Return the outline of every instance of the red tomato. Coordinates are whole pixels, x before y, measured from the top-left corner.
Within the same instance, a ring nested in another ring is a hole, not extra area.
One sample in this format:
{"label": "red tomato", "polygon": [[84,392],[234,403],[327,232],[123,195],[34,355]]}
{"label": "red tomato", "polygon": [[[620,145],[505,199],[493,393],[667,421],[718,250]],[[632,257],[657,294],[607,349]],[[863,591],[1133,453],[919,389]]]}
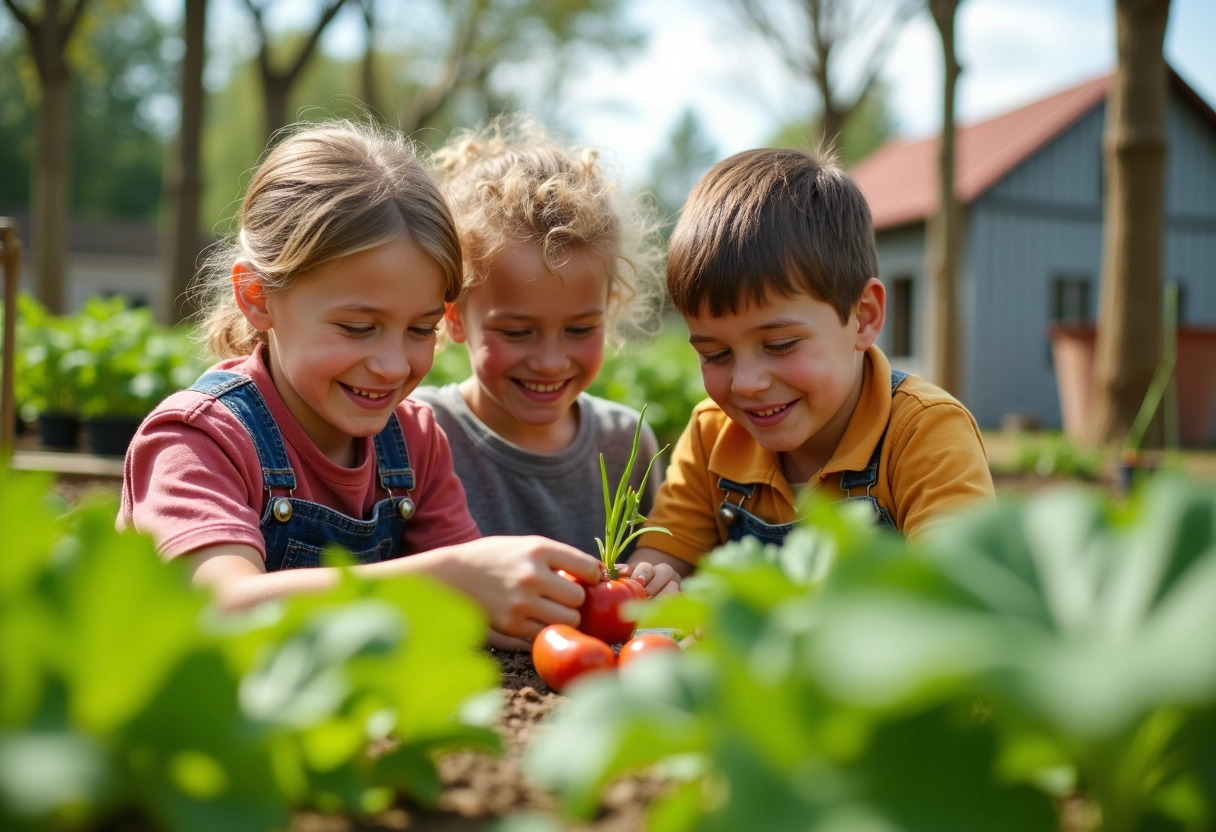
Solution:
{"label": "red tomato", "polygon": [[645,588],[630,577],[615,579],[605,579],[596,584],[585,586],[586,598],[579,611],[581,616],[579,630],[611,644],[624,642],[631,638],[636,628],[636,621],[623,617],[621,608],[624,604],[637,600],[646,600]]}
{"label": "red tomato", "polygon": [[607,643],[581,632],[573,627],[562,624],[551,624],[542,629],[533,642],[531,654],[536,671],[550,688],[560,691],[575,679],[590,672],[609,670],[615,666],[616,660],[611,647]]}
{"label": "red tomato", "polygon": [[680,650],[678,642],[669,636],[659,633],[644,633],[634,637],[624,644],[617,657],[618,665],[623,667],[639,656],[649,653],[667,650]]}

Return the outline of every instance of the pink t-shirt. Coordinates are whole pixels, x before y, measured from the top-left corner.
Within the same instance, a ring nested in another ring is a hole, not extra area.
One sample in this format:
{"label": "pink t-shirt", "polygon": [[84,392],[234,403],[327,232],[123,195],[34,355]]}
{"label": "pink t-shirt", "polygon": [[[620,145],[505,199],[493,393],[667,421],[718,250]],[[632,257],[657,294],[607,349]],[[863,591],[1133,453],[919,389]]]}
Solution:
{"label": "pink t-shirt", "polygon": [[[268,496],[262,481],[261,466],[251,436],[228,407],[210,395],[187,390],[170,395],[144,420],[126,455],[121,509],[116,526],[135,529],[152,535],[163,558],[168,559],[218,544],[246,544],[266,555],[259,523]],[[428,409],[407,399],[396,408],[415,476],[415,487],[410,495],[418,509],[405,526],[402,553],[406,555],[476,539],[481,536],[467,508],[464,489],[454,473],[448,440]],[[361,438],[357,467],[341,467],[324,455],[304,432],[275,389],[261,351],[251,357],[225,360],[211,368],[245,374],[254,380],[282,434],[290,463],[298,482],[293,496],[318,503],[353,517],[367,518],[376,502],[388,496],[378,483],[373,438]]]}

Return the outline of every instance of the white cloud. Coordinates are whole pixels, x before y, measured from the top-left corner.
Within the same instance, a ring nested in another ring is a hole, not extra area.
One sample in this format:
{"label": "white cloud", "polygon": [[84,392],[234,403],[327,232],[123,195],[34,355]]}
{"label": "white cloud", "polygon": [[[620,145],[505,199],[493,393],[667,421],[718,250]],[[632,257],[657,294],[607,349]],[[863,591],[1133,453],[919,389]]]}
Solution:
{"label": "white cloud", "polygon": [[[629,66],[614,70],[597,69],[588,79],[570,85],[580,115],[576,120],[582,137],[608,149],[631,180],[645,179],[651,157],[665,144],[668,133],[685,106],[694,106],[724,155],[761,143],[777,124],[813,101],[809,87],[795,83],[769,53],[729,24],[721,3],[678,0],[660,3],[638,0],[635,15],[654,33],[647,54]],[[968,0],[959,9],[957,44],[963,69],[958,92],[958,117],[964,124],[990,117],[1110,70],[1115,62],[1113,0]],[[901,133],[920,135],[933,131],[940,121],[941,58],[937,31],[926,14],[911,21],[893,45],[882,75],[890,86],[897,125]],[[1167,59],[1211,103],[1216,104],[1216,52],[1209,44],[1216,27],[1216,3],[1211,0],[1173,0],[1166,42]]]}

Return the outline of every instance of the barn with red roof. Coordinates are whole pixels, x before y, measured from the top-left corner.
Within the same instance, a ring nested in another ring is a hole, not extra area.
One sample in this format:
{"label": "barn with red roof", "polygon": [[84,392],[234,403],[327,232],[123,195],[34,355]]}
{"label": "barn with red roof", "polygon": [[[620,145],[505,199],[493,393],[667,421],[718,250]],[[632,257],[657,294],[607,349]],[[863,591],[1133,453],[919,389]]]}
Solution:
{"label": "barn with red roof", "polygon": [[[1057,321],[1093,320],[1097,315],[1102,248],[1103,178],[1102,140],[1110,75],[1105,75],[986,121],[958,128],[956,142],[956,192],[962,204],[963,230],[959,277],[962,355],[960,396],[983,426],[996,426],[1009,414],[1025,415],[1049,427],[1061,426],[1061,414],[1048,336],[1049,325]],[[888,291],[887,321],[880,343],[896,367],[929,376],[933,312],[925,262],[926,221],[936,212],[937,136],[919,141],[893,140],[859,163],[853,172],[871,206],[879,249],[880,275]],[[1167,112],[1166,215],[1162,278],[1179,284],[1183,323],[1216,326],[1216,112],[1172,70]]]}

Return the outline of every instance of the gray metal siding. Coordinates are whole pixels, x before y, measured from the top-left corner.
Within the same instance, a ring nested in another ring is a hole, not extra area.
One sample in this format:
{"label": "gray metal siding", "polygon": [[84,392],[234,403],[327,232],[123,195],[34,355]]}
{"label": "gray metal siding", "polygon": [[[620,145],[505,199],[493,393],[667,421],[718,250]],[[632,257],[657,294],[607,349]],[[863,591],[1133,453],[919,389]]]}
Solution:
{"label": "gray metal siding", "polygon": [[1166,158],[1167,183],[1166,206],[1167,214],[1174,224],[1206,219],[1207,230],[1211,233],[1216,216],[1216,129],[1179,96],[1175,95],[1167,112],[1167,128],[1169,140]]}
{"label": "gray metal siding", "polygon": [[1101,144],[1105,105],[1100,106],[1080,119],[1076,124],[1027,159],[980,197],[986,201],[996,201],[1030,209],[1045,203],[1063,207],[1068,206],[1080,212],[1100,211],[1102,188]]}
{"label": "gray metal siding", "polygon": [[888,294],[887,322],[877,344],[887,355],[891,356],[891,319],[892,311],[890,294],[893,280],[902,277],[911,277],[913,282],[913,355],[906,358],[891,357],[893,366],[898,369],[924,376],[928,370],[924,360],[927,354],[927,313],[929,306],[929,287],[924,275],[925,237],[923,224],[882,232],[877,235],[879,262],[879,276],[886,286]]}
{"label": "gray metal siding", "polygon": [[[1085,276],[1090,280],[1090,313],[1097,315],[1102,251],[1102,137],[1106,105],[1101,105],[1012,171],[970,205],[962,258],[960,309],[963,317],[964,358],[962,399],[983,427],[994,427],[1009,413],[1033,414],[1047,427],[1060,427],[1059,403],[1047,334],[1053,280],[1063,274]],[[1187,323],[1216,326],[1216,130],[1183,96],[1173,93],[1167,113],[1166,228],[1163,257],[1163,278],[1179,280],[1185,286]],[[879,234],[880,273],[884,279],[913,274],[920,311],[916,336],[918,355],[902,368],[925,374],[929,288],[924,272],[924,227],[918,226]]]}
{"label": "gray metal siding", "polygon": [[967,262],[970,290],[965,295],[965,335],[967,343],[963,399],[982,427],[996,426],[1007,413],[1021,413],[1037,417],[1045,426],[1060,427],[1060,412],[1047,335],[1053,278],[1065,273],[1087,276],[1091,282],[1091,305],[1096,310],[1101,241],[1101,221],[1056,215],[1033,216],[1022,210],[981,200],[973,206]]}

